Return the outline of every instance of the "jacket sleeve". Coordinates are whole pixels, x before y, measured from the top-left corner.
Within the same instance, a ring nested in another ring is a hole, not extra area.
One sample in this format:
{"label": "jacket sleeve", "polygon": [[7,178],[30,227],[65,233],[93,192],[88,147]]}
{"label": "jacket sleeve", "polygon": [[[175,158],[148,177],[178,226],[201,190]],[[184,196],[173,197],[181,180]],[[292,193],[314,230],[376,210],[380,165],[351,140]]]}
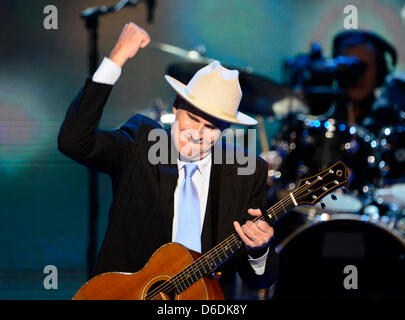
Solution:
{"label": "jacket sleeve", "polygon": [[[273,284],[277,277],[278,271],[278,257],[272,240],[270,244],[266,262],[265,272],[261,275],[257,275],[254,271],[249,262],[246,250],[242,251],[238,268],[238,272],[241,278],[251,287],[255,289],[266,288],[270,287]],[[267,163],[259,157],[258,161],[249,202],[246,212],[248,208],[261,208],[259,209],[267,208],[267,178],[268,176]]]}
{"label": "jacket sleeve", "polygon": [[97,129],[99,124],[105,104],[112,89],[112,85],[96,83],[88,79],[84,87],[79,92],[69,107],[67,113],[59,131],[58,138],[58,149],[64,154],[83,165],[100,171],[105,173],[109,173],[117,168],[124,166],[130,156],[130,143],[136,140],[136,136],[139,129],[140,125],[136,123],[141,121],[140,117],[134,117],[120,128],[116,130],[109,131]]}

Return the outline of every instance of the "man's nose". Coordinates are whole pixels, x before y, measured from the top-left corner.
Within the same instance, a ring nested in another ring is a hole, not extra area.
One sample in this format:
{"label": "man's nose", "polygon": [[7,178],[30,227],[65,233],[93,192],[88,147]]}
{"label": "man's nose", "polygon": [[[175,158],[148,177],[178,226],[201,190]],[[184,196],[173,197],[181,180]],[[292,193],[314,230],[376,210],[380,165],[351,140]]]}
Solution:
{"label": "man's nose", "polygon": [[190,136],[193,141],[200,141],[202,138],[202,127],[204,126],[198,125],[197,125],[192,128],[190,128],[189,133]]}
{"label": "man's nose", "polygon": [[193,139],[196,140],[201,139],[203,135],[204,124],[200,123],[198,124],[194,127],[193,134]]}
{"label": "man's nose", "polygon": [[203,132],[203,130],[205,127],[206,126],[202,123],[199,123],[197,127],[197,130],[200,136],[202,136]]}

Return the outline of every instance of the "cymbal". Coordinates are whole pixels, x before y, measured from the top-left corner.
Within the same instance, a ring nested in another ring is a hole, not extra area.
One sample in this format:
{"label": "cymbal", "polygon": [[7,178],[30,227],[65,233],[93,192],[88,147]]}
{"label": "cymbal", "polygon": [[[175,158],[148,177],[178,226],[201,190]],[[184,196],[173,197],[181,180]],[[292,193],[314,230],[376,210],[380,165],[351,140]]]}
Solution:
{"label": "cymbal", "polygon": [[[302,101],[301,97],[289,88],[279,84],[271,79],[255,73],[249,68],[240,68],[224,65],[229,69],[237,69],[239,72],[239,79],[241,88],[243,94],[239,109],[241,111],[264,116],[277,116],[281,118],[290,113],[303,112],[307,113],[308,109]],[[183,63],[177,63],[169,65],[167,71],[169,75],[181,82],[187,84],[198,70],[205,66],[208,62],[187,62]]]}
{"label": "cymbal", "polygon": [[151,41],[149,45],[152,48],[178,57],[187,60],[191,62],[197,62],[205,64],[208,64],[215,60],[213,59],[207,58],[201,54],[202,53],[197,50],[187,50],[179,47],[164,43],[155,41]]}

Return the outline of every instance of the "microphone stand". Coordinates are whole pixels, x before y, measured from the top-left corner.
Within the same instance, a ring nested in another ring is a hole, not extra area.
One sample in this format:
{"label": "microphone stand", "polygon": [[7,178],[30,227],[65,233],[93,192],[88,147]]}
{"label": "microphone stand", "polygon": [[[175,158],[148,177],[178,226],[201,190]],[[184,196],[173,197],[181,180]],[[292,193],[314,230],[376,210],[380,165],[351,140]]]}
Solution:
{"label": "microphone stand", "polygon": [[[85,25],[88,32],[89,54],[88,58],[89,72],[89,78],[93,75],[97,69],[99,63],[98,40],[98,20],[100,16],[113,12],[117,12],[128,6],[135,6],[145,0],[137,0],[133,1],[127,0],[120,0],[117,4],[110,6],[102,6],[89,8],[81,12],[81,18],[85,20]],[[90,168],[88,171],[89,175],[89,230],[87,254],[87,268],[88,278],[90,279],[95,262],[97,253],[97,230],[99,214],[98,182],[98,174],[96,170]]]}

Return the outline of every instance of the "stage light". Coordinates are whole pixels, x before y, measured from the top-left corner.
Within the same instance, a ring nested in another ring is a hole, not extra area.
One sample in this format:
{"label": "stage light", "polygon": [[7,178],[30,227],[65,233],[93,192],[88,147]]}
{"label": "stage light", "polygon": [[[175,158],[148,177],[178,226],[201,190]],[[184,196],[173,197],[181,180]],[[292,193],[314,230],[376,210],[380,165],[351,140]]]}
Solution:
{"label": "stage light", "polygon": [[169,113],[171,114],[165,114],[161,115],[160,120],[163,124],[170,124],[174,122],[175,120],[175,114]]}
{"label": "stage light", "polygon": [[373,163],[375,162],[375,157],[373,156],[369,156],[367,159],[368,163],[372,164]]}
{"label": "stage light", "polygon": [[322,213],[320,216],[320,221],[328,221],[330,219],[330,215],[326,213]]}

